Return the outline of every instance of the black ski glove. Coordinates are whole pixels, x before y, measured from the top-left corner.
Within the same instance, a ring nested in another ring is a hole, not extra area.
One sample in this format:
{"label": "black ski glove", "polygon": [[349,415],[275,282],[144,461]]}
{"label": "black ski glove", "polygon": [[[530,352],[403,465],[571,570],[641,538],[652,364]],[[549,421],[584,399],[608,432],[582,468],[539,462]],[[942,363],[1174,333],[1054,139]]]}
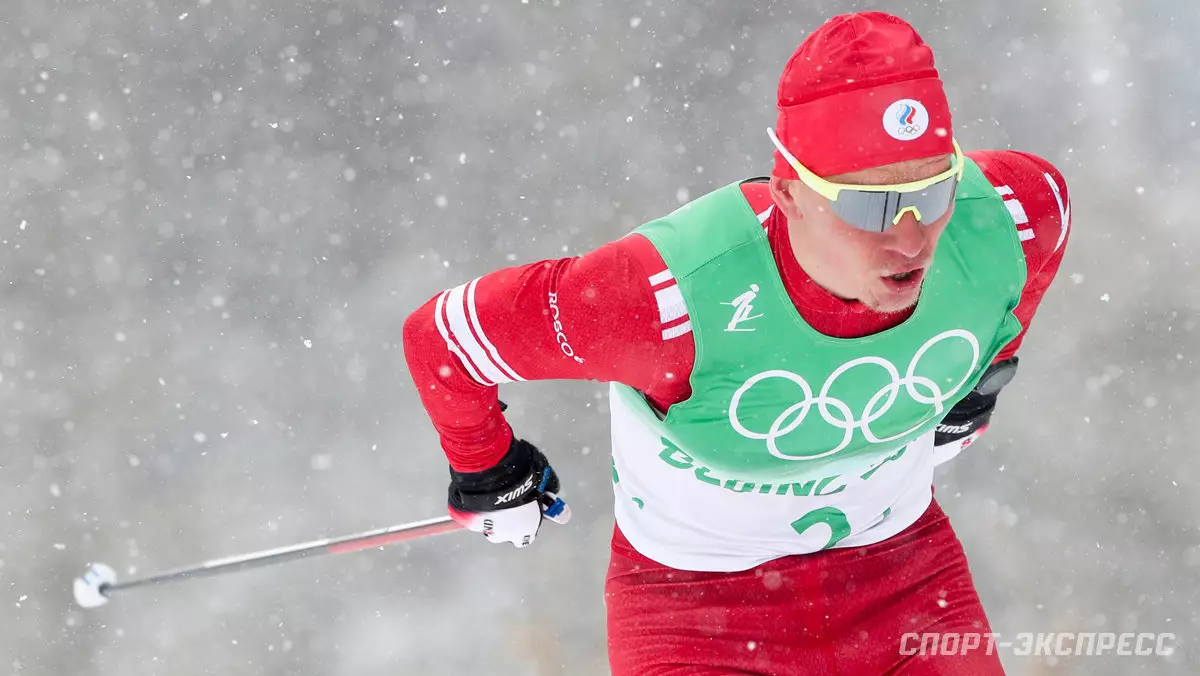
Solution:
{"label": "black ski glove", "polygon": [[531,443],[514,437],[509,450],[497,465],[482,472],[464,473],[450,469],[451,480],[449,488],[448,511],[452,518],[469,530],[480,532],[492,543],[509,542],[520,549],[534,543],[543,518],[565,525],[570,519],[570,510],[566,502],[557,496],[560,486],[559,480],[544,454]]}
{"label": "black ski glove", "polygon": [[954,457],[977,439],[987,427],[996,405],[999,391],[1013,379],[1019,361],[1016,356],[989,367],[971,392],[954,406],[936,427],[934,444],[935,464],[940,464]]}

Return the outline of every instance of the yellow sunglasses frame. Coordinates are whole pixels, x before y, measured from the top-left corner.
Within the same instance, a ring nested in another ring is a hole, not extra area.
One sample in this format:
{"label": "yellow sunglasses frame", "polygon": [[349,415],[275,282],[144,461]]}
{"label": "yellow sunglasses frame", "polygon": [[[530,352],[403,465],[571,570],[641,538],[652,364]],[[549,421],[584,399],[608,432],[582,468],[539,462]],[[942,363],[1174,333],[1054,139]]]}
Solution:
{"label": "yellow sunglasses frame", "polygon": [[[951,138],[954,150],[951,166],[948,170],[926,179],[901,184],[879,185],[843,184],[828,181],[813,172],[799,162],[783,145],[772,128],[768,127],[767,132],[776,148],[792,167],[802,181],[820,195],[834,202],[842,190],[850,190],[870,192],[899,192],[904,193],[917,192],[957,174],[957,180],[961,181],[965,163],[962,151],[956,140]],[[905,212],[912,210],[918,221],[922,220],[920,213],[915,207],[910,206],[898,212],[893,220],[893,225],[897,224]]]}

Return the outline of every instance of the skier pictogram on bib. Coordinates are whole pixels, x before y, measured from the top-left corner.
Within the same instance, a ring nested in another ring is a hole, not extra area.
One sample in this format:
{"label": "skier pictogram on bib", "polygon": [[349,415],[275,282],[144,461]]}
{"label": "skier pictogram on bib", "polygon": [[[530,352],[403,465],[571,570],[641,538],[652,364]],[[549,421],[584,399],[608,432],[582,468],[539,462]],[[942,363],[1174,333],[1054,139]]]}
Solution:
{"label": "skier pictogram on bib", "polygon": [[742,327],[738,324],[764,316],[762,314],[752,315],[753,307],[752,302],[757,296],[759,289],[758,284],[751,284],[748,290],[730,301],[721,304],[735,307],[735,311],[725,330],[729,332],[741,331],[746,332],[754,331],[754,327]]}

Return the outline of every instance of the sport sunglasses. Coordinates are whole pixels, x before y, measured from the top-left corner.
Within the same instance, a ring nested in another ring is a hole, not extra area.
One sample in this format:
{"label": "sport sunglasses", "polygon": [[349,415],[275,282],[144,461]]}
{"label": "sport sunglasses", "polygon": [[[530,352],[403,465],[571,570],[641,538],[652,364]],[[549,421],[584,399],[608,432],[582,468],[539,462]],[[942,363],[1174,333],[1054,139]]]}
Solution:
{"label": "sport sunglasses", "polygon": [[831,209],[842,220],[855,227],[870,232],[882,232],[899,223],[905,212],[912,211],[915,219],[923,224],[935,222],[945,214],[953,202],[957,185],[963,173],[964,159],[959,145],[952,139],[954,151],[951,167],[946,171],[929,178],[913,182],[889,185],[849,185],[827,181],[804,166],[782,145],[771,127],[766,130],[775,146],[805,184],[830,201]]}

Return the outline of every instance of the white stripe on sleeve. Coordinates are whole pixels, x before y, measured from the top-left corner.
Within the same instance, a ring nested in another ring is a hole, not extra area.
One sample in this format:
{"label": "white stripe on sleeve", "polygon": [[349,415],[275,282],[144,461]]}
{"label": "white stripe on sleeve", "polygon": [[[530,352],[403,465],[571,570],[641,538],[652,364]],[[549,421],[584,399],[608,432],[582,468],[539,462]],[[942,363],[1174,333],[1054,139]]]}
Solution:
{"label": "white stripe on sleeve", "polygon": [[456,355],[474,380],[484,386],[492,386],[496,384],[482,377],[475,368],[472,362],[459,347],[450,332],[443,317],[448,291],[444,291],[438,297],[435,310],[435,319],[437,327],[450,351]]}
{"label": "white stripe on sleeve", "polygon": [[684,335],[692,331],[692,326],[690,320],[662,330],[662,339],[665,341]]}
{"label": "white stripe on sleeve", "polygon": [[1043,172],[1044,177],[1049,184],[1055,197],[1059,210],[1061,230],[1059,239],[1057,240],[1054,251],[1057,251],[1061,247],[1067,236],[1070,220],[1070,204],[1064,205],[1063,199],[1058,186],[1052,177],[1048,172]]}
{"label": "white stripe on sleeve", "polygon": [[666,324],[687,314],[686,306],[680,290],[676,283],[655,292],[655,296],[660,314],[660,323]]}
{"label": "white stripe on sleeve", "polygon": [[1029,222],[1029,218],[1020,201],[1016,199],[1004,200],[1003,203],[1010,213],[1016,225],[1021,225]]}
{"label": "white stripe on sleeve", "polygon": [[652,287],[667,281],[673,279],[673,276],[669,269],[667,269],[649,277],[649,282]]}
{"label": "white stripe on sleeve", "polygon": [[[513,378],[509,377],[494,361],[477,338],[465,309],[468,283],[449,290],[446,296],[446,314],[449,329],[457,343],[478,369],[483,378],[497,384],[512,382]],[[469,284],[475,284],[476,279]],[[482,336],[482,330],[478,333]]]}
{"label": "white stripe on sleeve", "polygon": [[478,278],[469,283],[467,293],[467,300],[471,324],[479,338],[488,355],[506,376],[515,381],[524,381],[525,379],[519,376],[514,369],[503,360],[497,349],[486,336],[478,317],[475,302],[475,289],[479,280]]}

